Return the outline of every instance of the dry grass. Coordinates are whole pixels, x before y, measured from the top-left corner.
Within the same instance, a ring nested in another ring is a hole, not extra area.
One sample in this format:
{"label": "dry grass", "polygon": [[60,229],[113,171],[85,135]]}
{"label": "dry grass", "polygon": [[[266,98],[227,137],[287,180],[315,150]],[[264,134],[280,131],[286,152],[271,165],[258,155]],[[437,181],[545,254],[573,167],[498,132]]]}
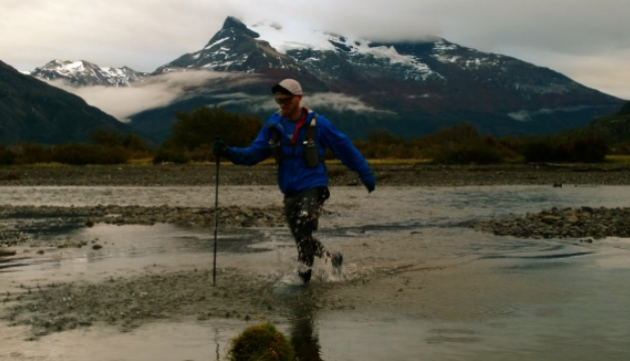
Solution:
{"label": "dry grass", "polygon": [[630,155],[607,155],[605,159],[605,162],[609,163],[613,163],[630,164]]}

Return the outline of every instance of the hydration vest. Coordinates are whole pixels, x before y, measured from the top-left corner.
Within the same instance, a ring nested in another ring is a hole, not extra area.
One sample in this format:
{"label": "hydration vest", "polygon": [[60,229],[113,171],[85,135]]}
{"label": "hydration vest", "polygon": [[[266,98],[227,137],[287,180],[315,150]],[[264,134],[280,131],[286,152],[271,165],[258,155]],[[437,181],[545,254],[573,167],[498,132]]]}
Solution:
{"label": "hydration vest", "polygon": [[307,167],[312,168],[317,167],[321,161],[318,151],[318,147],[316,141],[317,119],[318,115],[315,113],[306,130],[304,140],[302,144],[303,148],[303,155],[286,155],[282,153],[281,147],[284,145],[294,145],[291,143],[287,144],[286,142],[282,143],[282,134],[279,129],[277,129],[275,125],[270,125],[269,129],[272,137],[269,141],[269,145],[275,160],[279,166],[285,158],[303,158]]}

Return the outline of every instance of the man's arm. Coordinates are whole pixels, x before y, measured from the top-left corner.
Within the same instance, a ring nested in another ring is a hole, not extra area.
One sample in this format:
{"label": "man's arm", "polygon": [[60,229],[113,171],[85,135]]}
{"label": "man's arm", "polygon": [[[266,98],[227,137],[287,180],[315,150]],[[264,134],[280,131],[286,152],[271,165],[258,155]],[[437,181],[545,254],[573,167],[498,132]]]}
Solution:
{"label": "man's arm", "polygon": [[351,140],[324,117],[320,115],[318,118],[318,132],[320,137],[317,141],[321,141],[323,145],[333,150],[333,151],[345,166],[358,173],[363,183],[370,192],[375,189],[376,179],[363,155],[354,145]]}
{"label": "man's arm", "polygon": [[233,147],[228,147],[229,156],[226,157],[235,164],[251,166],[267,159],[272,154],[269,146],[270,132],[266,126],[263,126],[257,137],[250,146],[245,148]]}

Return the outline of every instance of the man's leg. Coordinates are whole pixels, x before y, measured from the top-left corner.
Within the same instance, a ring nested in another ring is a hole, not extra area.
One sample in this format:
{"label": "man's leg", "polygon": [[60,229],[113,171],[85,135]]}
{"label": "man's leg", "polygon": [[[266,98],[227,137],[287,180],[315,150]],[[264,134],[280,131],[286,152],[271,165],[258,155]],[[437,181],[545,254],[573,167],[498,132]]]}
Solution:
{"label": "man's leg", "polygon": [[299,272],[304,282],[308,282],[311,276],[311,272],[310,268],[313,264],[315,256],[322,257],[325,252],[323,245],[316,239],[312,235],[313,231],[317,229],[318,223],[318,219],[325,201],[329,196],[329,190],[325,187],[317,187],[295,195],[285,197],[285,213],[291,232],[295,239],[298,250],[298,260],[309,269]]}

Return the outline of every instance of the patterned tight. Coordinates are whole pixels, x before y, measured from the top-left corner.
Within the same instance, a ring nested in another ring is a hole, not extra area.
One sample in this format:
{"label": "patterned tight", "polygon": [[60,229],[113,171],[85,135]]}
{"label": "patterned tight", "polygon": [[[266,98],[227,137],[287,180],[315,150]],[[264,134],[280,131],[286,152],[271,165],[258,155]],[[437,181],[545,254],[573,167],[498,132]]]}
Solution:
{"label": "patterned tight", "polygon": [[318,229],[318,218],[322,210],[324,202],[329,198],[330,194],[327,187],[316,187],[300,193],[284,197],[284,211],[292,234],[295,239],[298,250],[298,261],[309,267],[313,266],[314,257],[316,256],[321,258],[325,252],[323,245],[316,239],[312,235],[313,231]]}

